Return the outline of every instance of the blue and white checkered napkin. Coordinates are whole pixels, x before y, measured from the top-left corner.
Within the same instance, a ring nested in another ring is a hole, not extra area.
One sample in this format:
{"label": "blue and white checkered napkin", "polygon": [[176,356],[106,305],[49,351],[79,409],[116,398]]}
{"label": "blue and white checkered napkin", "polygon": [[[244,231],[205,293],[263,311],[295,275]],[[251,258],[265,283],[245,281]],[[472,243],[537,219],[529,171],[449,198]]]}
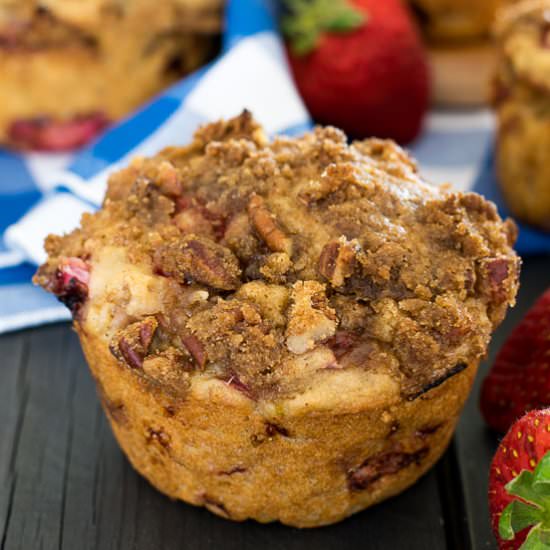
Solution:
{"label": "blue and white checkered napkin", "polygon": [[[46,234],[67,232],[76,226],[83,212],[95,210],[101,202],[109,173],[136,155],[152,155],[165,146],[186,143],[198,125],[212,120],[234,116],[245,108],[249,109],[270,133],[298,134],[311,126],[311,120],[295,89],[289,74],[280,37],[277,33],[275,11],[270,0],[231,0],[227,13],[223,55],[216,61],[171,87],[142,109],[104,134],[96,143],[73,155],[34,154],[18,155],[0,150],[0,261],[0,333],[21,328],[70,318],[66,309],[30,282],[35,267],[45,259],[42,245]],[[487,111],[463,114],[433,113],[428,117],[425,134],[410,148],[421,164],[425,177],[434,182],[452,182],[460,190],[476,188],[498,201],[487,152],[491,147],[493,120]],[[525,253],[550,252],[550,237],[523,228],[518,248]]]}

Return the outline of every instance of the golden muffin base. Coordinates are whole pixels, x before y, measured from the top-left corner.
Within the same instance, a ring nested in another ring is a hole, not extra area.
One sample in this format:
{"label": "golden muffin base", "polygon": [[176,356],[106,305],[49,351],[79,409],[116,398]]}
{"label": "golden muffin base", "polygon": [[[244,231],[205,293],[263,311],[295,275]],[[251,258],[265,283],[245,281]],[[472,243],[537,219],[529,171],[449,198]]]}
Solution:
{"label": "golden muffin base", "polygon": [[[151,387],[130,369],[122,367],[99,339],[88,336],[77,326],[79,337],[116,439],[135,469],[160,491],[172,498],[205,507],[217,515],[239,521],[251,518],[261,522],[279,521],[295,527],[312,527],[330,524],[397,494],[413,484],[438,460],[447,447],[477,371],[476,363],[413,400],[406,400],[382,388],[371,402],[344,401],[338,410],[313,402],[296,406],[281,401],[269,417],[260,412],[255,402],[220,380],[205,380],[193,384],[185,395],[176,396],[161,387]],[[353,475],[362,464],[367,480],[361,489],[360,474]]]}

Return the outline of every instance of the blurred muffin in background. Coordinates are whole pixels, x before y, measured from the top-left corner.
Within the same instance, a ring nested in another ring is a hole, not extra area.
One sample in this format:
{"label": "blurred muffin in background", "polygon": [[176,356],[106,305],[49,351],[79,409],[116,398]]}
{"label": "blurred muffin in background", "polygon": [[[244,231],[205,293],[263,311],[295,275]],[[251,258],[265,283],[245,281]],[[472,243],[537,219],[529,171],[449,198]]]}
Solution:
{"label": "blurred muffin in background", "polygon": [[431,40],[448,42],[453,41],[468,41],[475,39],[484,38],[488,36],[495,12],[503,0],[410,0],[411,4],[421,23],[426,36]]}
{"label": "blurred muffin in background", "polygon": [[434,101],[439,104],[454,106],[474,106],[486,104],[490,97],[490,86],[495,68],[495,52],[491,37],[491,29],[497,9],[502,5],[511,3],[516,0],[409,0],[410,5],[419,23],[430,48]]}
{"label": "blurred muffin in background", "polygon": [[147,0],[0,0],[0,143],[18,147],[48,150],[68,149],[85,143],[110,121],[120,118],[178,78],[204,63],[215,52],[216,36],[220,32],[222,0],[165,0],[158,2]]}
{"label": "blurred muffin in background", "polygon": [[501,187],[510,208],[516,217],[550,231],[550,120],[550,0],[527,0],[503,10],[499,15],[496,27],[499,43],[499,62],[495,98],[498,126],[496,157],[497,169]]}

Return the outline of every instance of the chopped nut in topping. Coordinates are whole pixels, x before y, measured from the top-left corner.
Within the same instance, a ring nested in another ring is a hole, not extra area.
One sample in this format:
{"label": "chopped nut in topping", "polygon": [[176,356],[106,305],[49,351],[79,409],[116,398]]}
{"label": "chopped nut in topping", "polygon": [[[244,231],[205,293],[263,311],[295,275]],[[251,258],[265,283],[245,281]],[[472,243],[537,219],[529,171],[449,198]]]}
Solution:
{"label": "chopped nut in topping", "polygon": [[163,161],[158,165],[156,182],[162,192],[168,195],[176,197],[180,196],[182,192],[182,187],[181,178],[179,172],[173,164],[168,161]]}
{"label": "chopped nut in topping", "polygon": [[144,359],[148,354],[158,323],[154,317],[148,317],[132,324],[117,333],[111,342],[110,349],[114,356],[125,363],[132,368],[139,369],[142,367]]}
{"label": "chopped nut in topping", "polygon": [[344,235],[337,240],[329,242],[323,249],[319,261],[319,271],[333,286],[338,287],[343,285],[347,277],[352,275],[355,264],[355,257],[356,253],[361,248],[356,238],[349,242]]}
{"label": "chopped nut in topping", "polygon": [[218,289],[231,290],[239,286],[240,270],[237,259],[229,249],[217,244],[205,237],[191,234],[180,240],[174,240],[163,247],[157,252],[156,259],[157,268],[163,275],[180,277],[187,282],[195,281]]}
{"label": "chopped nut in topping", "polygon": [[200,369],[204,368],[208,359],[207,354],[201,342],[195,335],[189,334],[181,337],[181,341],[189,353],[193,358]]}
{"label": "chopped nut in topping", "polygon": [[265,205],[263,198],[258,195],[253,195],[248,205],[248,212],[253,225],[258,232],[260,236],[266,243],[269,248],[275,252],[284,252],[290,257],[292,254],[292,240],[281,230],[274,217],[269,211]]}
{"label": "chopped nut in topping", "polygon": [[287,338],[287,347],[292,353],[301,354],[314,348],[316,343],[324,340],[334,335],[337,327],[337,321],[335,310],[330,307],[325,292],[325,285],[314,281],[301,281],[293,284],[291,295],[291,304],[289,318],[286,334]]}

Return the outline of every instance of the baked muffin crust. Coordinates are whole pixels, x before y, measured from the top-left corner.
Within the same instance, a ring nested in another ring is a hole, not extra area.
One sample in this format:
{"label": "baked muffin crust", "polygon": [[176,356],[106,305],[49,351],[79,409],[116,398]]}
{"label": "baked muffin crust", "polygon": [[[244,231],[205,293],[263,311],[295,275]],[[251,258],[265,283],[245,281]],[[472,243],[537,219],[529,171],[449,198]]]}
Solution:
{"label": "baked muffin crust", "polygon": [[[249,113],[200,128],[190,146],[168,148],[152,159],[136,159],[129,167],[112,176],[102,211],[83,217],[82,227],[66,237],[49,237],[46,246],[49,256],[35,280],[68,304],[116,434],[135,466],[163,491],[235,519],[279,520],[302,527],[330,523],[402,490],[426,470],[444,450],[492,331],[515,298],[520,260],[510,247],[516,235],[512,222],[502,222],[493,205],[475,194],[459,194],[423,183],[413,160],[394,143],[373,139],[348,145],[342,131],[320,127],[298,139],[279,137],[270,143]],[[270,500],[260,495],[273,490]],[[121,402],[125,420],[119,421]]]}
{"label": "baked muffin crust", "polygon": [[[72,122],[79,123],[82,132],[82,119],[89,121],[88,133],[105,125],[107,121],[121,117],[182,75],[195,69],[211,55],[215,44],[214,37],[220,28],[221,0],[169,0],[154,4],[147,0],[0,0],[0,72],[3,76],[0,91],[0,142],[26,147],[47,148],[53,148],[62,140],[37,138],[44,135],[46,125],[53,127],[56,133],[72,131],[58,126]],[[125,85],[130,79],[133,86]]]}

